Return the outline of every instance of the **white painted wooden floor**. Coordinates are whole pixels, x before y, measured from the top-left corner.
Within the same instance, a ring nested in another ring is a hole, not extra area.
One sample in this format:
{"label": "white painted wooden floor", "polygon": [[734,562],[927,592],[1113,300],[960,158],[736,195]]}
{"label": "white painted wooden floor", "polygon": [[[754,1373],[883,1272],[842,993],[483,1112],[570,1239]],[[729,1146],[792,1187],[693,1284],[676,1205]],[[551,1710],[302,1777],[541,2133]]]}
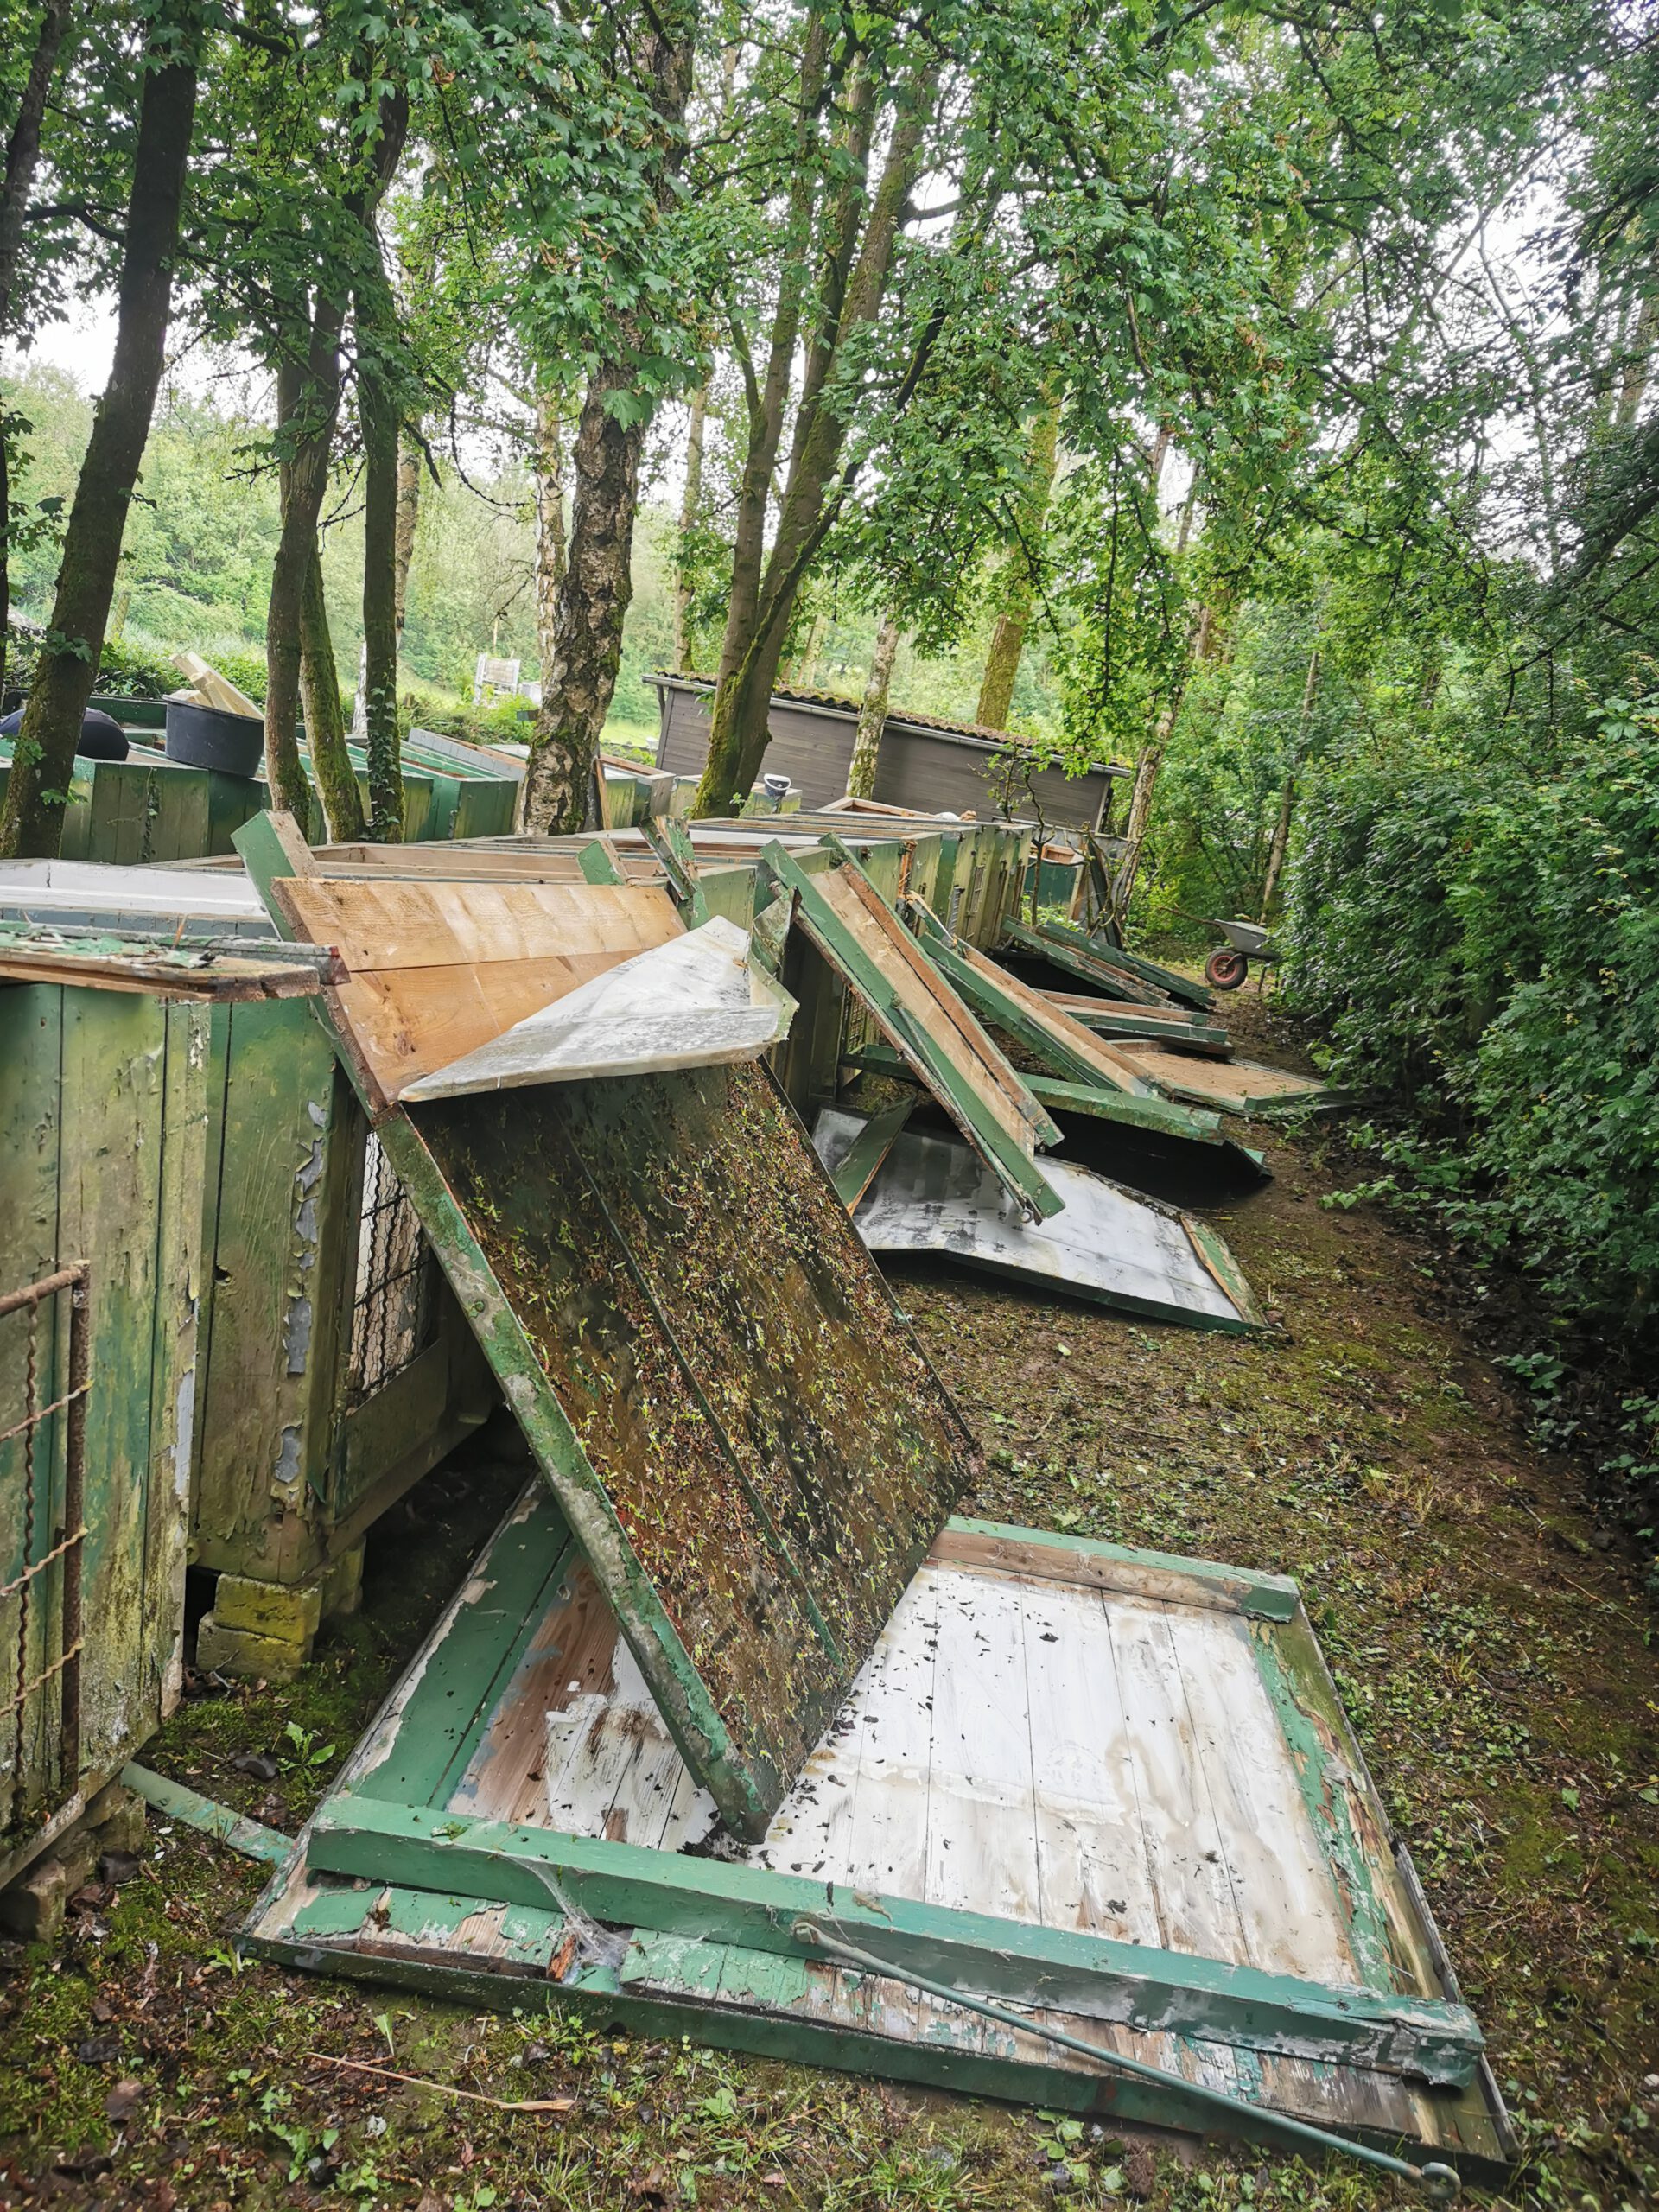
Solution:
{"label": "white painted wooden floor", "polygon": [[[1223,1959],[1332,1984],[1359,1982],[1330,1872],[1300,1796],[1289,1749],[1257,1671],[1244,1618],[1230,1612],[932,1560],[920,1567],[837,1719],[750,1858],[771,1867],[861,1889]],[[713,1805],[691,1781],[586,1570],[578,1571],[543,1623],[451,1800],[451,1809],[674,1850],[702,1840],[715,1825]]]}

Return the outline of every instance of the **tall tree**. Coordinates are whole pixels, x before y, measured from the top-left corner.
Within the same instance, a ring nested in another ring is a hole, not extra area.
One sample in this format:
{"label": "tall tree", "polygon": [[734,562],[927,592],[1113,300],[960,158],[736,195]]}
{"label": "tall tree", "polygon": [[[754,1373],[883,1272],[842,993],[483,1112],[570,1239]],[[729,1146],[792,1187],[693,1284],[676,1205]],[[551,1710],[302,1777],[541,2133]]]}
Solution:
{"label": "tall tree", "polygon": [[[617,317],[609,347],[590,372],[571,451],[572,508],[556,614],[550,677],[545,676],[523,786],[523,823],[529,830],[559,832],[582,828],[588,811],[601,733],[610,708],[621,654],[623,622],[632,594],[632,557],[640,459],[656,396],[641,368],[643,329],[626,312]],[[633,39],[632,74],[645,95],[654,137],[651,165],[658,208],[671,206],[683,148],[683,120],[692,79],[696,18],[693,0],[679,0],[678,6],[647,15]]]}
{"label": "tall tree", "polygon": [[[39,162],[43,120],[70,11],[69,0],[46,0],[6,141],[3,183],[0,188],[0,342],[12,334],[14,296],[27,211]],[[3,693],[10,637],[10,553],[11,532],[10,469],[13,417],[0,404],[0,694]]]}
{"label": "tall tree", "polygon": [[[747,400],[748,431],[734,541],[729,609],[712,711],[709,756],[693,805],[701,816],[735,810],[753,782],[767,744],[767,709],[801,585],[837,518],[846,487],[838,484],[851,413],[845,384],[852,359],[881,314],[907,203],[922,169],[923,150],[938,95],[941,65],[931,53],[874,54],[862,47],[856,17],[836,39],[823,13],[812,11],[806,22],[794,104],[798,115],[795,172],[781,225],[782,262],[764,374],[759,373],[736,322],[733,327]],[[802,345],[804,359],[789,459],[770,546],[766,534],[773,473],[782,442],[792,365]],[[834,74],[841,86],[827,131],[819,120]],[[885,151],[876,154],[877,123],[886,122]],[[817,248],[812,289],[805,279]]]}
{"label": "tall tree", "polygon": [[984,668],[975,720],[982,727],[1005,730],[1037,588],[1043,528],[1057,465],[1061,407],[1058,395],[1047,398],[1033,419],[1027,459],[1027,474],[1015,501],[1014,541],[999,574],[995,595],[998,610]]}
{"label": "tall tree", "polygon": [[861,704],[847,785],[848,796],[870,799],[874,794],[882,734],[887,714],[891,683],[900,634],[898,622],[890,616],[883,619],[877,631],[868,680]]}
{"label": "tall tree", "polygon": [[187,16],[151,24],[125,217],[115,345],[109,381],[99,402],[68,522],[48,639],[41,652],[16,745],[0,825],[0,855],[54,857],[60,846],[73,763],[105,632],[124,531],[164,365],[189,149],[194,124],[201,31],[199,22]]}
{"label": "tall tree", "polygon": [[[310,816],[309,793],[300,760],[296,730],[301,670],[301,614],[328,474],[342,396],[342,332],[354,276],[361,271],[372,218],[400,160],[409,124],[409,97],[403,84],[389,84],[380,92],[371,124],[362,124],[352,179],[342,200],[344,265],[335,260],[318,271],[302,352],[293,336],[281,341],[300,357],[297,391],[285,457],[282,529],[273,564],[266,627],[267,684],[265,711],[265,761],[276,801],[303,823]],[[363,77],[373,78],[372,56],[363,57]]]}

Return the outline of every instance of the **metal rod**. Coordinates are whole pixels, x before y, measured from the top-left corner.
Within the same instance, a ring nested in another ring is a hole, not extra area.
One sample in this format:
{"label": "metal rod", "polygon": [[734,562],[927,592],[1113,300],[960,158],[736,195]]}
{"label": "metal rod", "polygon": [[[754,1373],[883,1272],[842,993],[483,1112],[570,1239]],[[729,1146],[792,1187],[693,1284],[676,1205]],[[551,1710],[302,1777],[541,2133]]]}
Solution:
{"label": "metal rod", "polygon": [[1452,2167],[1432,2161],[1419,2168],[1393,2155],[1196,2082],[1168,2070],[1086,2042],[1030,2017],[1025,2017],[878,1957],[827,1933],[817,1922],[802,1918],[792,1928],[796,1939],[877,1976],[894,1980],[978,2013],[1019,2033],[1031,2035],[1080,2054],[1096,2063],[1156,2082],[1293,2141],[1344,2155],[1414,2184],[1436,2202],[1449,2202],[1460,2191],[1460,2179]]}
{"label": "metal rod", "polygon": [[[84,1265],[71,1294],[68,1359],[69,1403],[67,1422],[64,1492],[64,1527],[84,1531],[86,1392],[90,1386],[89,1272]],[[83,1546],[76,1539],[65,1554],[61,1597],[61,1634],[65,1654],[60,1720],[60,1776],[66,1797],[78,1789],[80,1778],[81,1701],[81,1650],[83,1633]]]}
{"label": "metal rod", "polygon": [[58,1559],[82,1541],[88,1532],[83,1523],[73,1532],[66,1535],[49,1551],[11,1582],[0,1586],[0,1600],[18,1594],[28,1582],[31,1581]]}
{"label": "metal rod", "polygon": [[0,1432],[0,1444],[12,1440],[27,1430],[37,1427],[54,1414],[69,1406],[91,1386],[85,1382],[79,1390],[72,1391],[47,1405],[39,1408],[10,1428]]}
{"label": "metal rod", "polygon": [[36,1306],[47,1298],[84,1280],[88,1271],[85,1262],[64,1269],[16,1291],[0,1295],[0,1318],[30,1306]]}

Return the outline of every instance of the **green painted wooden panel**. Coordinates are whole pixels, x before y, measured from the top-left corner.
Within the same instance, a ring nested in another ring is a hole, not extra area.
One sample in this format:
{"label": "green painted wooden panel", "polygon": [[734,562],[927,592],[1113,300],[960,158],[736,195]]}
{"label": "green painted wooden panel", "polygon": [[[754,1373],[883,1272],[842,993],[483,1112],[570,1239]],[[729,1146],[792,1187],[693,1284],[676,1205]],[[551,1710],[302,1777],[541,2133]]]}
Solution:
{"label": "green painted wooden panel", "polygon": [[82,1755],[92,1769],[118,1764],[157,1716],[141,1710],[145,1639],[143,1602],[147,1495],[151,1465],[154,1340],[166,1045],[165,1005],[148,996],[69,989],[65,993],[62,1067],[65,1105],[60,1168],[59,1243],[60,1261],[86,1260],[92,1267],[93,1386],[87,1401],[86,1457],[89,1476],[97,1470],[99,1491],[89,1496],[83,1580],[98,1601],[86,1608],[98,1663],[83,1673]]}
{"label": "green painted wooden panel", "polygon": [[[575,1448],[544,1447],[542,1459],[672,1726],[682,1655],[727,1740],[712,1747],[677,1726],[683,1751],[735,1827],[759,1833],[868,1652],[973,1464],[970,1442],[878,1276],[798,1124],[760,1068],[741,1066],[464,1098],[422,1108],[410,1117],[517,1328],[484,1339],[522,1420],[524,1394],[546,1403]],[[461,1252],[436,1198],[404,1176],[467,1310],[480,1314],[472,1254]],[[586,1535],[596,1513],[613,1522],[624,1562],[616,1566]]]}
{"label": "green painted wooden panel", "polygon": [[[8,1842],[16,1848],[41,1813],[84,1779],[92,1785],[118,1769],[156,1724],[177,1693],[201,1248],[209,1050],[207,1008],[139,995],[34,985],[0,993],[0,1064],[3,1064],[8,1173],[0,1181],[0,1243],[8,1289],[83,1259],[90,1266],[91,1388],[86,1402],[81,1766],[74,1777],[57,1773],[57,1688],[31,1700],[20,1745],[3,1719]],[[33,1558],[40,1560],[62,1534],[60,1425],[51,1424],[38,1448]],[[31,1675],[59,1655],[61,1571],[51,1568],[35,1586],[28,1663]],[[22,1563],[22,1450],[0,1446],[0,1557],[13,1573]],[[67,1372],[69,1301],[42,1309],[36,1395],[49,1401]],[[0,1323],[0,1426],[22,1413],[16,1316]],[[0,1638],[0,1668],[15,1665],[16,1600],[5,1608],[11,1632]]]}
{"label": "green painted wooden panel", "polygon": [[[0,1179],[0,1290],[10,1291],[54,1272],[57,1266],[62,989],[52,985],[26,985],[0,991],[0,1141],[5,1147],[6,1172]],[[61,1427],[54,1420],[40,1433],[35,1452],[37,1505],[33,1541],[25,1545],[23,1439],[0,1444],[0,1579],[9,1582],[49,1549],[60,1496]],[[26,1726],[23,1758],[17,1758],[17,1720],[0,1714],[0,1836],[12,1836],[41,1805],[56,1775],[49,1745],[39,1744],[31,1758]],[[0,1428],[22,1418],[29,1354],[29,1318],[21,1313],[0,1318]],[[36,1404],[51,1403],[60,1389],[55,1313],[47,1306],[34,1332]],[[9,1707],[18,1687],[16,1599],[0,1605],[0,1701]],[[29,1642],[26,1680],[39,1673],[44,1643],[38,1628]]]}
{"label": "green painted wooden panel", "polygon": [[241,1003],[219,1011],[227,1035],[211,1317],[204,1361],[200,1433],[193,1510],[193,1556],[202,1566],[278,1580],[299,1579],[321,1560],[312,1499],[329,1490],[334,1408],[345,1352],[363,1123],[327,1040],[303,1001]]}

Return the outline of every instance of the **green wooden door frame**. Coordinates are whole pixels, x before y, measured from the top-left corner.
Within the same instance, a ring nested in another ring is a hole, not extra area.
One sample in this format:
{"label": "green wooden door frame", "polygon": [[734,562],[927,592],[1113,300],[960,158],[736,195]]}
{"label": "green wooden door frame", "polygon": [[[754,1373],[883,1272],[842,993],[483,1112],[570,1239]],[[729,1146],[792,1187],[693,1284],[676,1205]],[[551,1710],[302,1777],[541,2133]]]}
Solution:
{"label": "green wooden door frame", "polygon": [[[1284,1720],[1310,1814],[1348,1910],[1367,1987],[1319,1985],[1245,1966],[839,1887],[759,1866],[479,1819],[453,1808],[454,1788],[573,1557],[561,1510],[551,1499],[510,1516],[489,1555],[491,1573],[417,1660],[302,1840],[312,1870],[470,1900],[541,1910],[571,1904],[601,1922],[798,1961],[811,1960],[818,1935],[837,1935],[887,1961],[977,1993],[1104,2018],[1149,2032],[1179,2031],[1270,2053],[1382,2068],[1454,2086],[1473,2079],[1483,2048],[1478,2027],[1463,2005],[1402,1987],[1403,1961],[1432,1987],[1439,1978],[1433,1959],[1398,1934],[1417,1900],[1382,1895],[1385,1823],[1290,1579],[1051,1532],[952,1517],[947,1533],[1023,1572],[1072,1578],[1240,1615],[1268,1694]],[[1354,1797],[1364,1803],[1363,1835],[1345,1808]]]}
{"label": "green wooden door frame", "polygon": [[1156,963],[1115,947],[1107,948],[1070,925],[1048,922],[1032,926],[1012,919],[1004,924],[1001,941],[1046,958],[1109,993],[1155,1005],[1173,1000],[1202,1013],[1212,1009],[1216,1001],[1208,988]]}
{"label": "green wooden door frame", "polygon": [[[1035,1221],[1050,1218],[1062,1209],[1062,1202],[1037,1167],[1033,1155],[1011,1139],[945,1048],[927,1032],[890,981],[849,933],[823,895],[814,872],[803,868],[781,843],[774,842],[764,849],[758,863],[783,891],[793,894],[792,918],[861,999],[909,1070],[932,1093],[1024,1212]],[[987,1036],[983,1052],[1005,1069],[1007,1087],[1025,1102],[1022,1111],[1033,1146],[1058,1142],[1060,1131]],[[840,865],[859,873],[856,861],[841,848]],[[976,1018],[963,1006],[961,1017],[978,1030]],[[757,879],[756,907],[762,906],[762,883]],[[950,993],[952,987],[941,977],[940,988]]]}

